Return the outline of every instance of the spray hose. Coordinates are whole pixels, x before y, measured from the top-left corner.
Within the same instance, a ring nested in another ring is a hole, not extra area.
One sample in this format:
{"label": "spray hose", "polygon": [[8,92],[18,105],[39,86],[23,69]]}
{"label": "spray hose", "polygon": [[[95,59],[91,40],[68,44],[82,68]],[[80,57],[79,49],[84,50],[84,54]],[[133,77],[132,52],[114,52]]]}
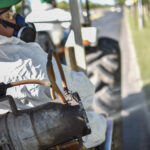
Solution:
{"label": "spray hose", "polygon": [[66,99],[65,98],[58,87],[56,83],[56,80],[54,71],[52,61],[52,53],[56,61],[60,74],[62,81],[62,85],[65,90],[67,87],[67,85],[63,69],[62,68],[59,58],[56,52],[54,50],[51,54],[51,50],[48,55],[48,59],[46,67],[47,67],[47,71],[48,77],[52,85],[52,88],[51,86],[50,90],[52,97],[53,100],[56,99],[55,92],[56,92],[58,96],[63,103],[67,103]]}

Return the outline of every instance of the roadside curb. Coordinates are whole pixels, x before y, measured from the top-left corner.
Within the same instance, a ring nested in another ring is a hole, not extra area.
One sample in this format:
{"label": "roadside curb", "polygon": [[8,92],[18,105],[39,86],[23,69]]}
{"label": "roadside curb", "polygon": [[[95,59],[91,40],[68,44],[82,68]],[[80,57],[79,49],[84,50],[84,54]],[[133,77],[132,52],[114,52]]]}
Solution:
{"label": "roadside curb", "polygon": [[[129,52],[130,57],[131,61],[130,60],[132,68],[128,68],[130,69],[129,71],[130,75],[129,73],[129,78],[133,79],[133,75],[132,72],[134,72],[134,79],[133,81],[137,82],[132,84],[136,84],[134,86],[135,90],[134,88],[135,91],[133,92],[137,92],[141,91],[141,90],[143,87],[143,82],[141,78],[139,66],[137,59],[135,48],[133,42],[132,36],[131,33],[131,29],[130,29],[126,14],[125,13],[124,11],[123,24],[124,22],[124,28],[126,28],[126,39],[128,44]],[[127,94],[123,93],[122,93],[124,95],[122,95],[123,97]],[[122,58],[124,57],[122,54]],[[123,63],[122,61],[122,65],[124,65]],[[122,79],[124,78],[122,75]],[[125,58],[128,59],[130,58]],[[124,42],[123,40],[122,42]],[[124,71],[123,69],[122,71]],[[124,90],[123,88],[122,90]],[[124,84],[124,81],[123,82]]]}
{"label": "roadside curb", "polygon": [[132,35],[128,20],[127,21],[127,17],[125,13],[125,20],[127,28],[128,36],[129,44],[132,55],[132,56],[134,59],[133,60],[136,68],[134,69],[136,69],[137,77],[139,80],[138,79],[139,88],[142,88],[143,86],[143,82],[141,78],[141,75],[139,66],[136,54],[136,52],[133,42],[134,44],[132,36],[131,33]]}

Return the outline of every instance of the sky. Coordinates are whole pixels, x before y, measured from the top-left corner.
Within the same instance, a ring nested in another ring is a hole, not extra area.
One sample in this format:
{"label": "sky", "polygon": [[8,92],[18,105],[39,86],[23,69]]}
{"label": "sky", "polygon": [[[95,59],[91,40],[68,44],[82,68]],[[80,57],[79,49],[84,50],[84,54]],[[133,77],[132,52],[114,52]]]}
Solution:
{"label": "sky", "polygon": [[[104,5],[104,4],[113,5],[114,4],[114,0],[88,0],[94,3],[98,3]],[[56,0],[58,2],[63,0]],[[84,2],[86,0],[81,0]],[[65,0],[63,1],[67,1],[69,0]]]}

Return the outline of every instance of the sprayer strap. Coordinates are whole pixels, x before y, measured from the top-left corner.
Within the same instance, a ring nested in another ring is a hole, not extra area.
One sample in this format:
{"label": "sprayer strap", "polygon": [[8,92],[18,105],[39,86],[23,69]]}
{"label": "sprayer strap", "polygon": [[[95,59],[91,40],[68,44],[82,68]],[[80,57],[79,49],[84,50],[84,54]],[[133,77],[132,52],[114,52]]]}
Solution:
{"label": "sprayer strap", "polygon": [[5,12],[9,11],[10,8],[8,8],[4,9],[4,10],[0,12],[0,15],[4,14]]}
{"label": "sprayer strap", "polygon": [[19,31],[22,26],[18,24],[14,24],[10,22],[6,21],[2,19],[0,19],[0,25],[1,23],[4,27],[8,27],[8,26],[16,30],[17,31]]}

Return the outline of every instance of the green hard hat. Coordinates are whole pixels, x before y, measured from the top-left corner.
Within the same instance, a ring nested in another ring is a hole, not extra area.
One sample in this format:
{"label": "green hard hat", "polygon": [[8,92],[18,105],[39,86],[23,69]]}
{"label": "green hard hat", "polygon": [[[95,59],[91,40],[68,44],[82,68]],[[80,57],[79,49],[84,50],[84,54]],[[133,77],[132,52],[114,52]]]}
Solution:
{"label": "green hard hat", "polygon": [[39,0],[43,3],[51,3],[52,0]]}
{"label": "green hard hat", "polygon": [[0,8],[4,8],[11,7],[11,6],[16,4],[20,2],[22,0],[0,0]]}

